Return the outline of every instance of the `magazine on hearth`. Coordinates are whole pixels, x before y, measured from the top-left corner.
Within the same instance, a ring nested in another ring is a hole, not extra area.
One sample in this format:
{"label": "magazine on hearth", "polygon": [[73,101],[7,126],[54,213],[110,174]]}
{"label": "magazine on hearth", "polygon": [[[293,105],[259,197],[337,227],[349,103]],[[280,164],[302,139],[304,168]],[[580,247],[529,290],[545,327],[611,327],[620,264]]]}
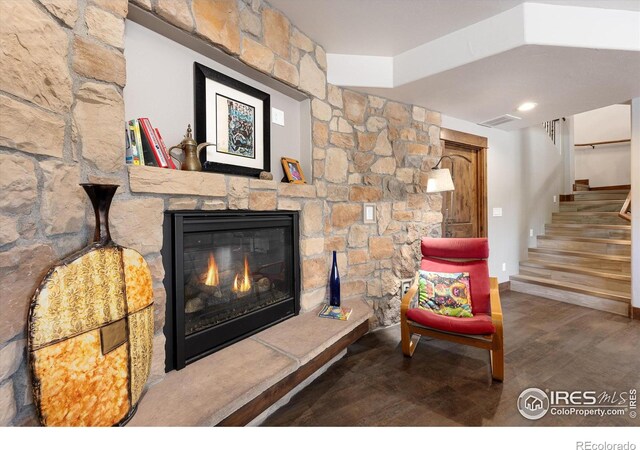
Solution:
{"label": "magazine on hearth", "polygon": [[321,310],[318,315],[319,317],[335,319],[344,321],[348,319],[352,312],[352,308],[344,307],[338,307],[329,305],[325,305]]}

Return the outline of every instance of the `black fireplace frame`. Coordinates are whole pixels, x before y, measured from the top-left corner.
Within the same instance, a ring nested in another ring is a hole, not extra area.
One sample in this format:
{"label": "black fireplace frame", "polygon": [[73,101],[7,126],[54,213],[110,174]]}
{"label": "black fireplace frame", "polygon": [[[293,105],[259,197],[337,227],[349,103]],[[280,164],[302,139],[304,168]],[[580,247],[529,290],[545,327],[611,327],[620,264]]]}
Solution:
{"label": "black fireplace frame", "polygon": [[[264,212],[240,210],[236,211],[181,211],[166,211],[163,228],[164,236],[162,255],[165,272],[164,284],[167,297],[164,331],[166,337],[165,352],[165,371],[178,370],[195,361],[284,320],[299,314],[300,304],[299,212],[295,211],[272,211]],[[175,282],[177,274],[183,274],[184,234],[189,232],[224,231],[261,228],[282,227],[291,227],[291,244],[293,260],[291,287],[294,296],[185,337],[184,284]],[[208,344],[212,339],[221,343],[213,347]]]}

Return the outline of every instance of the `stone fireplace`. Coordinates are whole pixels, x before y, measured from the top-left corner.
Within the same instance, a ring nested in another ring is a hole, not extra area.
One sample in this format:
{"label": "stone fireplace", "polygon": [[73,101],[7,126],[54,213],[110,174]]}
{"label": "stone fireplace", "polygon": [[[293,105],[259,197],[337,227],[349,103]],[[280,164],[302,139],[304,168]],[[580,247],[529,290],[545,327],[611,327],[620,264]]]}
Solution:
{"label": "stone fireplace", "polygon": [[180,369],[194,361],[283,320],[298,314],[300,307],[299,247],[298,212],[292,211],[265,212],[247,211],[172,211],[165,213],[163,262],[166,270],[165,284],[167,303],[165,327],[166,341],[166,370]]}

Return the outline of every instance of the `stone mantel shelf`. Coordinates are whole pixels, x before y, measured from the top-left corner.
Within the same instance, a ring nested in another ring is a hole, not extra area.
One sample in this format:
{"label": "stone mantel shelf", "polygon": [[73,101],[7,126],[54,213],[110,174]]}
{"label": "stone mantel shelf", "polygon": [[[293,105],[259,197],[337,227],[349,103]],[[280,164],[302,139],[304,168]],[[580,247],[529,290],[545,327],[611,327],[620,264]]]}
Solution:
{"label": "stone mantel shelf", "polygon": [[208,172],[200,172],[165,169],[151,166],[140,166],[128,165],[128,170],[130,190],[135,193],[142,193],[172,195],[186,195],[208,197],[226,197],[229,192],[227,185],[227,180],[246,180],[251,191],[276,191],[280,197],[317,198],[315,185],[285,183],[274,180],[266,180]]}
{"label": "stone mantel shelf", "polygon": [[341,321],[316,317],[320,307],[311,312],[294,317],[217,352],[194,363],[181,370],[168,373],[161,382],[150,387],[140,401],[138,411],[129,424],[133,426],[213,426],[291,374],[372,317],[372,309],[363,299],[343,301],[343,306],[352,307],[353,311],[348,321]]}

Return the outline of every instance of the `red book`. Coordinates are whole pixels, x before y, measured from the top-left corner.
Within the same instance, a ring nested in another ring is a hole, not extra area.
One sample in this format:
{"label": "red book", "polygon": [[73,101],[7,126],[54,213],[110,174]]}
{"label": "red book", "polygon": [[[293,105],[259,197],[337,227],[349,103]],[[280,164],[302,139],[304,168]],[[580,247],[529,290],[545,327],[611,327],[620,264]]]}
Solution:
{"label": "red book", "polygon": [[155,131],[158,142],[163,153],[169,165],[169,168],[174,169],[176,169],[176,166],[171,156],[168,152],[167,150],[163,139],[158,128],[155,128]]}
{"label": "red book", "polygon": [[147,140],[159,167],[168,169],[169,165],[165,156],[159,144],[154,131],[152,127],[148,118],[138,118],[139,122],[144,134],[144,135]]}

